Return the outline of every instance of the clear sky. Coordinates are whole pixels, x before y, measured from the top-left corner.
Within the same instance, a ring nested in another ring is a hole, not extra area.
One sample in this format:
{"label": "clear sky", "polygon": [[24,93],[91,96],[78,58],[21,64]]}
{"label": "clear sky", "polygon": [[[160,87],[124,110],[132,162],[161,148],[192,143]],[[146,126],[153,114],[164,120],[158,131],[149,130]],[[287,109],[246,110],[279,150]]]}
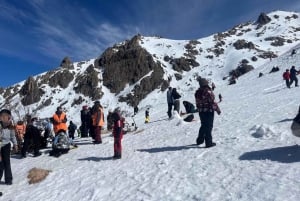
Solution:
{"label": "clear sky", "polygon": [[114,44],[131,38],[138,33],[147,36],[159,35],[165,38],[176,39],[196,39],[229,29],[238,24],[249,21],[255,21],[261,12],[268,13],[275,10],[293,11],[300,12],[300,0],[294,0],[0,0],[0,67],[1,73],[0,86],[5,87],[26,79],[31,75],[35,75],[58,67],[64,56],[69,56],[72,61],[80,61],[98,57],[108,47]]}

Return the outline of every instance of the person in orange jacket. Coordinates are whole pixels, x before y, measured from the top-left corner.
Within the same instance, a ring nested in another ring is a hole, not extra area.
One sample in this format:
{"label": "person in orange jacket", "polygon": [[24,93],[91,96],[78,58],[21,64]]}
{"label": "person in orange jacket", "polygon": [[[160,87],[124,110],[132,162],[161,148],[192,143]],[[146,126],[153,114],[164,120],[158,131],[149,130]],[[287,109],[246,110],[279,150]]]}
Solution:
{"label": "person in orange jacket", "polygon": [[101,133],[101,129],[104,125],[104,115],[103,108],[100,103],[99,101],[95,101],[94,105],[92,109],[92,124],[94,128],[94,136],[95,134],[94,140],[95,138],[94,143],[97,144],[101,144],[102,142]]}
{"label": "person in orange jacket", "polygon": [[20,120],[21,121],[18,121],[15,128],[16,132],[16,137],[18,144],[19,149],[21,149],[24,141],[24,135],[26,131],[26,126],[25,122]]}
{"label": "person in orange jacket", "polygon": [[67,131],[67,123],[66,125],[67,119],[66,114],[63,110],[61,106],[57,107],[57,110],[53,116],[53,125],[54,133],[57,134],[62,130],[65,132]]}

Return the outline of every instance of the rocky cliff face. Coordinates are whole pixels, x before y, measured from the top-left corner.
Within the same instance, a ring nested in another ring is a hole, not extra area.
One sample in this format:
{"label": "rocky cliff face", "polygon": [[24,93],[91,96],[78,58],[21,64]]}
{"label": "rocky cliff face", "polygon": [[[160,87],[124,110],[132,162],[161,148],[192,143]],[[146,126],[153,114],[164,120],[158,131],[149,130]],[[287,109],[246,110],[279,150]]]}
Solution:
{"label": "rocky cliff face", "polygon": [[138,102],[155,89],[161,86],[163,82],[163,76],[164,74],[160,63],[154,61],[152,56],[144,49],[139,45],[138,40],[140,40],[140,36],[138,35],[121,45],[117,45],[113,47],[107,49],[95,63],[95,66],[103,70],[103,85],[110,89],[111,93],[120,93],[124,89],[127,84],[135,86],[130,95],[129,93],[126,97],[122,97],[118,100],[124,101],[132,105],[138,104]]}

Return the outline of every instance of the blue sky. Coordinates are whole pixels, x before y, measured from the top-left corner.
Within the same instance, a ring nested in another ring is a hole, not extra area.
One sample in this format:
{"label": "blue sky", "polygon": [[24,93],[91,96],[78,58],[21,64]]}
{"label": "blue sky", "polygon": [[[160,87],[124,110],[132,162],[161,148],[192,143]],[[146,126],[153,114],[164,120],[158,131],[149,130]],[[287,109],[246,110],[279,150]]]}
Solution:
{"label": "blue sky", "polygon": [[98,57],[108,47],[114,44],[131,38],[138,33],[147,36],[157,35],[172,39],[196,39],[229,29],[238,24],[249,21],[255,21],[261,12],[267,13],[276,10],[295,11],[300,13],[300,0],[294,0],[179,0],[0,0],[0,65],[1,73],[0,86],[5,87],[26,79],[31,75],[35,75],[58,67],[64,57],[69,56],[72,61],[80,61]]}

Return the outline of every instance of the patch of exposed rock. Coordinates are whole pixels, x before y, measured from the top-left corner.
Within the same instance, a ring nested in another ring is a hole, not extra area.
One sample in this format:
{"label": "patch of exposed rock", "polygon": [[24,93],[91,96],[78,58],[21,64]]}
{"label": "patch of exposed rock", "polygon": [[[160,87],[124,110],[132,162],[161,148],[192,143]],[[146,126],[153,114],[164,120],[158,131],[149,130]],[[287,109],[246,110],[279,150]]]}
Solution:
{"label": "patch of exposed rock", "polygon": [[120,98],[121,101],[125,101],[131,104],[138,102],[155,89],[161,87],[163,81],[163,77],[164,73],[162,67],[160,63],[154,61],[152,55],[150,54],[144,49],[139,45],[140,35],[136,35],[130,40],[120,45],[116,45],[112,48],[108,48],[95,62],[96,68],[103,68],[103,85],[110,89],[111,93],[118,93],[122,91],[128,83],[130,85],[136,84],[139,80],[141,83],[136,85],[132,92],[135,95],[127,95],[127,99]]}
{"label": "patch of exposed rock", "polygon": [[62,70],[55,73],[49,78],[49,83],[48,81],[49,86],[54,87],[52,88],[59,86],[64,89],[68,87],[70,83],[74,78],[73,72],[72,74],[68,69],[62,69]]}
{"label": "patch of exposed rock", "polygon": [[39,89],[38,85],[36,81],[33,77],[29,77],[24,84],[19,92],[20,96],[24,98],[21,99],[22,104],[25,106],[35,103],[39,101],[40,101],[41,97],[44,93],[43,90]]}
{"label": "patch of exposed rock", "polygon": [[[91,98],[92,100],[96,100],[100,99],[103,95],[103,93],[100,87],[98,86],[100,81],[98,77],[98,73],[99,74],[96,70],[93,65],[90,65],[83,74],[82,74],[75,79],[76,87],[75,85],[74,89],[76,93],[80,93]],[[78,104],[82,103],[79,101],[77,102],[76,102],[73,104],[80,103]]]}

